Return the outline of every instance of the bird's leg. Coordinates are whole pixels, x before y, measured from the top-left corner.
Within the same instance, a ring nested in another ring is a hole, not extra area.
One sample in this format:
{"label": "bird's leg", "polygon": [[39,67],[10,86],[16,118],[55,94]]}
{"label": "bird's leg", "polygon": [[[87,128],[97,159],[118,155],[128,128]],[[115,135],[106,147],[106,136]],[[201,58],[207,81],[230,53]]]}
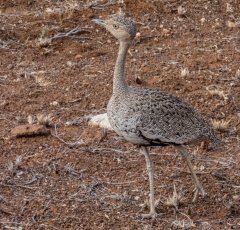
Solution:
{"label": "bird's leg", "polygon": [[103,133],[99,141],[98,142],[99,145],[107,136],[108,132],[108,128],[103,128]]}
{"label": "bird's leg", "polygon": [[179,151],[182,157],[186,162],[189,169],[191,173],[192,178],[196,187],[196,190],[194,195],[193,202],[195,202],[198,194],[200,193],[204,198],[207,194],[204,190],[196,174],[193,169],[193,167],[190,160],[189,155],[186,149],[182,146],[175,146]]}
{"label": "bird's leg", "polygon": [[149,153],[147,147],[143,146],[142,145],[141,149],[145,157],[147,168],[149,178],[150,188],[150,201],[149,199],[150,207],[150,212],[151,213],[142,215],[144,219],[145,218],[155,218],[156,216],[155,206],[154,191],[154,169],[153,162],[151,161]]}

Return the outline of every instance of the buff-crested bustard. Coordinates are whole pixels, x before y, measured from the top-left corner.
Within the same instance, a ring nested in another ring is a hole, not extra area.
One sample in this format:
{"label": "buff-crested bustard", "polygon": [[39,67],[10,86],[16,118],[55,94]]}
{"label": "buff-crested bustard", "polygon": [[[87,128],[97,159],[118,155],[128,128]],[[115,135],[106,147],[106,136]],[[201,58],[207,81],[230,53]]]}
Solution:
{"label": "buff-crested bustard", "polygon": [[147,146],[162,146],[173,145],[180,153],[182,157],[186,162],[189,169],[196,188],[196,190],[193,201],[194,201],[199,193],[204,197],[206,194],[194,171],[187,151],[183,145],[201,141],[207,142],[208,149],[214,149],[219,145],[220,141],[216,135],[211,125],[207,122],[203,116],[196,111],[187,103],[180,98],[159,90],[139,87],[133,87],[128,85],[125,79],[125,62],[129,47],[136,34],[136,26],[133,20],[124,16],[123,14],[110,15],[106,20],[98,19],[93,19],[94,22],[102,26],[114,36],[119,41],[120,46],[114,71],[113,86],[113,93],[107,107],[107,115],[110,123],[115,132],[130,142],[140,146],[145,157],[148,171],[150,186],[150,213],[143,216],[146,217],[156,217],[154,194],[154,173],[153,164],[150,158]]}

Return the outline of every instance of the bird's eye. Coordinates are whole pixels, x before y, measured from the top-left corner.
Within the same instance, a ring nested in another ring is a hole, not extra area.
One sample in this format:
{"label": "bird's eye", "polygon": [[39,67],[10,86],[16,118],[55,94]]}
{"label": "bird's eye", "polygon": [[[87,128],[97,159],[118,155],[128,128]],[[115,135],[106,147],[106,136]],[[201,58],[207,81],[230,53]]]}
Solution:
{"label": "bird's eye", "polygon": [[113,28],[116,29],[120,28],[119,27],[117,24],[113,24]]}

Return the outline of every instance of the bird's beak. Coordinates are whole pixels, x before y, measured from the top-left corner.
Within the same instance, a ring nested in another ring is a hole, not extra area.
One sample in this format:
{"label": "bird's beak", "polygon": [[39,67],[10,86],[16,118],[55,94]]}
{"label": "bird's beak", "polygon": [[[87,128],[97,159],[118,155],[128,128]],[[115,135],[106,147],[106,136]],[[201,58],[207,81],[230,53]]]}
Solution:
{"label": "bird's beak", "polygon": [[105,20],[97,19],[95,19],[91,20],[97,24],[104,26],[106,25],[106,24]]}

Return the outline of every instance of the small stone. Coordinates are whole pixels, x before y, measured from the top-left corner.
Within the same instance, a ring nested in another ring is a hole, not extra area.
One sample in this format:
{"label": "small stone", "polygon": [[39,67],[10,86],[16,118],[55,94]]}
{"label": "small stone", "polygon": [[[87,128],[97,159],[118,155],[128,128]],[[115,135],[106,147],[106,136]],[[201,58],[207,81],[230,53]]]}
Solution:
{"label": "small stone", "polygon": [[186,14],[187,10],[181,6],[179,6],[178,9],[178,14],[181,15],[181,16]]}
{"label": "small stone", "polygon": [[231,21],[227,21],[227,23],[226,23],[229,28],[235,28],[236,27],[236,23]]}
{"label": "small stone", "polygon": [[199,171],[203,171],[205,168],[202,164],[199,169],[201,170]]}
{"label": "small stone", "polygon": [[163,27],[162,32],[164,35],[168,35],[170,31],[170,30],[164,28]]}
{"label": "small stone", "polygon": [[141,198],[139,196],[135,196],[134,199],[135,200],[137,201]]}
{"label": "small stone", "polygon": [[72,122],[68,121],[66,123],[65,121],[65,126],[71,126],[72,124]]}
{"label": "small stone", "polygon": [[66,64],[68,65],[66,66],[72,67],[73,66],[73,62],[69,61],[68,60]]}
{"label": "small stone", "polygon": [[75,59],[81,59],[82,55],[78,54],[75,56]]}
{"label": "small stone", "polygon": [[56,101],[54,101],[49,104],[52,106],[58,106],[60,104]]}
{"label": "small stone", "polygon": [[45,12],[48,13],[53,13],[54,11],[54,10],[50,8],[46,8]]}
{"label": "small stone", "polygon": [[141,33],[139,32],[137,32],[136,35],[137,38],[141,37]]}
{"label": "small stone", "polygon": [[233,200],[238,201],[240,200],[240,196],[238,195],[233,195],[232,199],[233,197]]}
{"label": "small stone", "polygon": [[205,18],[201,18],[200,23],[201,21],[202,26],[205,22],[207,20]]}

